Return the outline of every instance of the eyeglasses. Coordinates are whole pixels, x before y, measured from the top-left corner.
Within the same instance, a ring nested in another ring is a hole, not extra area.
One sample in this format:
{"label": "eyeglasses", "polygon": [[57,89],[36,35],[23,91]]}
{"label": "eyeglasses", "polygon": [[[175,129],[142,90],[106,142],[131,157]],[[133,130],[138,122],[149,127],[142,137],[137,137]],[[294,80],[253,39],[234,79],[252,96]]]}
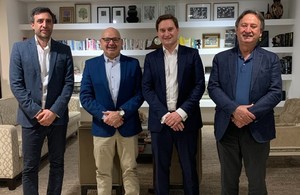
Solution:
{"label": "eyeglasses", "polygon": [[116,43],[120,41],[120,38],[116,37],[110,38],[106,37],[108,38],[101,38],[104,42],[109,43],[110,41],[114,41],[112,42]]}

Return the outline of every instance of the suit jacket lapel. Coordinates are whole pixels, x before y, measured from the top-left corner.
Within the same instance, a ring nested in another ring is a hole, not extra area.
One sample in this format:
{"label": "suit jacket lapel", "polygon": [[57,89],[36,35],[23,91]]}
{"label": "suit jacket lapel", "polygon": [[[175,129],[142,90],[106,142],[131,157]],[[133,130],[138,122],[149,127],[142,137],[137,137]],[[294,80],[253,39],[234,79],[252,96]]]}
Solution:
{"label": "suit jacket lapel", "polygon": [[[41,75],[41,69],[38,56],[37,48],[35,40],[35,38],[34,37],[29,40],[29,42],[28,49],[30,53],[30,56],[33,56],[33,63],[32,63],[36,72],[37,72],[37,75]],[[41,78],[41,77],[42,76],[38,77]]]}
{"label": "suit jacket lapel", "polygon": [[262,56],[258,51],[257,53],[257,49],[256,49],[252,52],[254,52],[253,59],[254,57],[252,65],[252,76],[250,88],[251,90],[254,86],[254,83],[257,77],[258,74],[259,76],[259,73],[258,73],[261,67]]}
{"label": "suit jacket lapel", "polygon": [[[128,66],[128,62],[126,60],[125,61],[123,56],[121,53],[120,58],[120,72],[121,70],[120,75],[121,73],[120,82],[119,92],[118,95],[117,104],[118,106],[119,95],[124,94],[122,93],[126,93],[126,86],[125,80],[127,73]],[[123,91],[124,89],[125,91]]]}
{"label": "suit jacket lapel", "polygon": [[184,55],[184,48],[179,45],[178,50],[178,56],[177,54],[178,62],[177,61],[178,67],[177,74],[178,90],[182,89],[181,88],[181,87],[183,76],[185,66],[186,62],[186,55]]}
{"label": "suit jacket lapel", "polygon": [[157,58],[152,60],[155,60],[155,63],[152,63],[157,65],[157,75],[158,73],[160,80],[161,85],[162,83],[162,92],[165,98],[166,96],[166,85],[165,70],[164,55],[162,47],[161,49],[157,50]]}
{"label": "suit jacket lapel", "polygon": [[228,62],[229,70],[228,68],[229,74],[229,81],[231,82],[231,86],[233,86],[232,89],[232,97],[235,97],[236,86],[237,74],[237,59],[238,55],[237,52],[234,52],[234,49],[237,49],[237,47],[231,50],[233,51],[229,54]]}
{"label": "suit jacket lapel", "polygon": [[53,71],[56,64],[57,55],[57,51],[58,47],[56,42],[51,39],[51,49],[50,56],[49,71],[49,80],[50,80],[53,74]]}

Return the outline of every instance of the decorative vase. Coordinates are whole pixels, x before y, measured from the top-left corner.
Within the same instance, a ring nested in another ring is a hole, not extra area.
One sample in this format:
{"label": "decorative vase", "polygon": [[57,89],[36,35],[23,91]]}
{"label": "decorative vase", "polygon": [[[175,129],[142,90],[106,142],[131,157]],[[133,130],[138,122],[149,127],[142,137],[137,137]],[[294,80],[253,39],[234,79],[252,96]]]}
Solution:
{"label": "decorative vase", "polygon": [[283,13],[283,5],[281,4],[281,0],[273,0],[273,4],[271,6],[271,14],[273,19],[280,19],[282,17]]}
{"label": "decorative vase", "polygon": [[272,19],[272,16],[269,9],[269,3],[268,6],[267,12],[265,16],[265,19]]}
{"label": "decorative vase", "polygon": [[129,8],[128,13],[127,11],[128,17],[126,19],[128,23],[136,23],[140,20],[139,19],[137,16],[138,13],[136,9],[137,8],[136,5],[129,5],[128,8]]}

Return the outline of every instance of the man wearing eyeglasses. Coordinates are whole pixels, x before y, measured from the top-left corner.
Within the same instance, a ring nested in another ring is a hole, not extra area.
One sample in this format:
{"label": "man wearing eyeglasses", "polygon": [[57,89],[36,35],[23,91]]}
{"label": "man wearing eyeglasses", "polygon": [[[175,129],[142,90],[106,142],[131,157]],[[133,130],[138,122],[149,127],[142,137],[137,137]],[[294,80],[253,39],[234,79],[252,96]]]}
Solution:
{"label": "man wearing eyeglasses", "polygon": [[141,90],[141,84],[142,72],[138,60],[121,54],[120,53],[123,43],[119,31],[113,28],[106,28],[100,39],[100,43],[104,54],[86,61],[81,83],[80,100],[83,108],[93,116],[92,132],[93,136],[95,164],[97,169],[96,173],[97,187],[98,195],[112,195],[112,179],[113,161],[116,151],[118,154],[122,171],[123,184],[126,194],[139,195],[139,181],[137,175],[137,165],[136,160],[138,153],[138,139],[137,134],[142,131],[138,110],[144,101]]}

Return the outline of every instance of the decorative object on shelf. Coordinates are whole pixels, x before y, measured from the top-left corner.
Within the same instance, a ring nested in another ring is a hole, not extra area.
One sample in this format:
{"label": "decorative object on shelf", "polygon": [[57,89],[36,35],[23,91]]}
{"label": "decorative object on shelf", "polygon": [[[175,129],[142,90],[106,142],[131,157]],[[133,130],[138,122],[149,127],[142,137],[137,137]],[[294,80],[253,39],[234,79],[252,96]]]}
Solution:
{"label": "decorative object on shelf", "polygon": [[97,7],[97,23],[110,23],[111,21],[110,7]]}
{"label": "decorative object on shelf", "polygon": [[225,40],[224,47],[234,47],[236,43],[236,36],[235,29],[226,29],[225,32]]}
{"label": "decorative object on shelf", "polygon": [[206,4],[187,4],[187,21],[209,21],[210,19],[210,11],[211,9],[210,5],[212,5],[208,3]]}
{"label": "decorative object on shelf", "polygon": [[268,5],[267,12],[265,16],[263,17],[266,19],[272,19],[272,16],[269,9],[269,3]]}
{"label": "decorative object on shelf", "polygon": [[284,56],[284,58],[283,56],[281,60],[280,58],[281,66],[281,73],[284,74],[292,74],[292,56]]}
{"label": "decorative object on shelf", "polygon": [[282,17],[283,13],[283,5],[281,4],[281,0],[273,0],[273,4],[271,6],[271,14],[273,19],[280,19]]}
{"label": "decorative object on shelf", "polygon": [[115,6],[113,7],[112,8],[112,23],[125,23],[125,6]]}
{"label": "decorative object on shelf", "polygon": [[138,16],[137,18],[138,13],[137,10],[137,6],[135,5],[129,5],[128,8],[128,13],[127,11],[128,17],[126,19],[128,23],[137,23],[139,20]]}
{"label": "decorative object on shelf", "polygon": [[91,4],[75,4],[75,12],[76,22],[79,23],[91,23]]}
{"label": "decorative object on shelf", "polygon": [[257,44],[261,47],[269,47],[269,31],[263,31],[261,36]]}
{"label": "decorative object on shelf", "polygon": [[237,2],[235,3],[214,3],[214,20],[233,20],[237,19],[238,13],[238,4]]}
{"label": "decorative object on shelf", "polygon": [[141,16],[142,22],[155,22],[158,17],[158,4],[156,3],[146,3],[142,5],[142,18]]}
{"label": "decorative object on shelf", "polygon": [[292,47],[293,45],[293,32],[288,32],[290,33],[279,34],[272,38],[272,41],[273,47]]}
{"label": "decorative object on shelf", "polygon": [[74,23],[74,7],[60,7],[59,10],[59,22],[62,23]]}
{"label": "decorative object on shelf", "polygon": [[202,36],[203,42],[202,40],[203,44],[203,48],[219,48],[220,46],[220,33],[212,33],[208,34],[203,34]]}
{"label": "decorative object on shelf", "polygon": [[177,17],[177,7],[176,3],[164,3],[163,5],[162,3],[161,10],[161,15],[166,14],[170,14],[176,17]]}
{"label": "decorative object on shelf", "polygon": [[157,37],[159,36],[155,36],[152,41],[150,45],[151,46],[146,46],[145,50],[146,49],[157,49],[162,47],[162,44],[159,38]]}

